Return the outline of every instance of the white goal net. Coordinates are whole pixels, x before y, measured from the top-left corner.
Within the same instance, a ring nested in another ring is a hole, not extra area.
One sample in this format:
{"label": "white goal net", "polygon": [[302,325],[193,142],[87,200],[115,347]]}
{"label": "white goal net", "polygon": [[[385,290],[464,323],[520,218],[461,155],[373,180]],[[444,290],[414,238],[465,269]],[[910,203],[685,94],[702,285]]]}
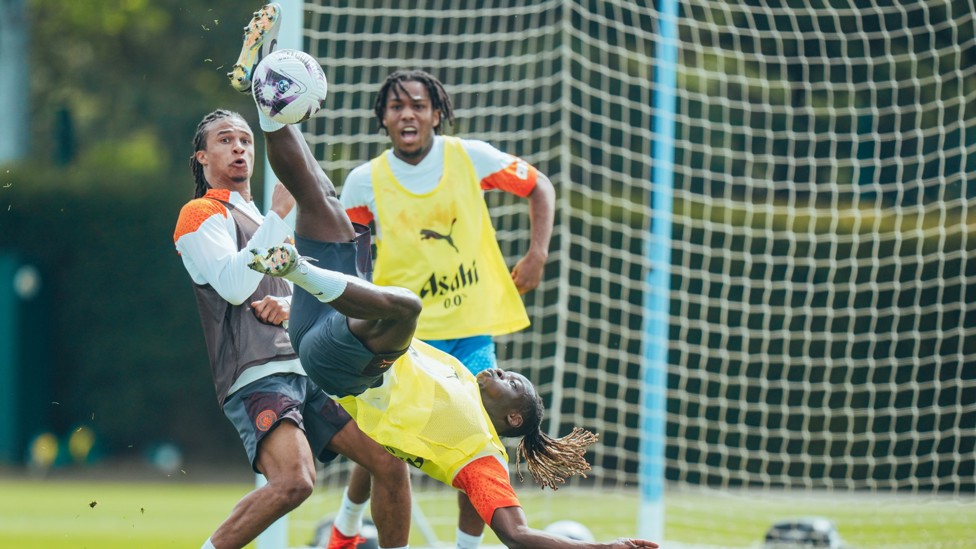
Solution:
{"label": "white goal net", "polygon": [[[692,529],[718,546],[741,531],[749,512],[742,502],[759,494],[861,494],[930,500],[947,498],[973,515],[976,486],[976,273],[973,202],[976,197],[976,7],[973,1],[679,1],[669,322],[665,471],[670,492],[716,493],[736,498],[681,524],[681,498],[668,505],[668,532]],[[458,122],[448,133],[480,139],[524,158],[550,176],[557,189],[557,220],[545,281],[526,298],[533,327],[498,340],[501,365],[528,374],[546,400],[549,434],[562,435],[578,424],[600,434],[588,480],[571,480],[570,486],[623,490],[638,483],[644,306],[655,136],[653,100],[661,20],[651,0],[425,0],[352,0],[341,2],[305,2],[304,48],[322,62],[330,82],[328,106],[304,127],[314,150],[337,186],[351,169],[388,147],[372,111],[377,90],[389,71],[420,67],[439,77],[453,97]],[[528,210],[522,201],[494,191],[486,195],[505,254],[513,263],[528,243]],[[859,546],[962,546],[976,538],[972,525],[966,543],[864,537]],[[943,526],[918,517],[919,528],[933,534]],[[326,472],[340,479],[341,467]]]}

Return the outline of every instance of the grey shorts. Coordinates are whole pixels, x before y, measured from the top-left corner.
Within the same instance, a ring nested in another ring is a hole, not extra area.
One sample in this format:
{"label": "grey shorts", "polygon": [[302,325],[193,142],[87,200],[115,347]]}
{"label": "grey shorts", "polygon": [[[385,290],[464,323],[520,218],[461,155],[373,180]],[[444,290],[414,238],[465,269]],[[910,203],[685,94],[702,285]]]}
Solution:
{"label": "grey shorts", "polygon": [[250,383],[233,394],[226,400],[223,409],[226,416],[236,428],[243,443],[250,462],[256,473],[255,464],[258,446],[263,438],[287,418],[304,431],[313,454],[324,463],[332,460],[338,455],[327,448],[332,439],[351,419],[347,412],[306,377],[295,374],[279,374],[266,377]]}
{"label": "grey shorts", "polygon": [[[328,304],[323,303],[296,285],[292,301],[289,325],[290,337],[305,370],[311,380],[330,395],[337,397],[360,394],[368,388],[379,384],[383,373],[404,351],[386,354],[374,354],[350,331],[347,318]],[[296,235],[296,247],[300,254],[317,260],[312,265],[370,280],[371,265],[368,227],[357,225],[358,237],[353,241],[340,243],[315,241]]]}

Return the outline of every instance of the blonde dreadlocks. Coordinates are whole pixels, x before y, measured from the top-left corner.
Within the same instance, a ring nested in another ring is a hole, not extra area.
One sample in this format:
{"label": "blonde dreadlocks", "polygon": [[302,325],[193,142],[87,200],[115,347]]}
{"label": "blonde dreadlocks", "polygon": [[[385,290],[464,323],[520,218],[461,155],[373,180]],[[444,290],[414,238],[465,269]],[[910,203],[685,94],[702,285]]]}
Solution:
{"label": "blonde dreadlocks", "polygon": [[520,427],[501,434],[503,436],[523,436],[516,450],[516,468],[520,481],[524,480],[520,468],[521,459],[525,459],[527,468],[535,481],[541,484],[543,489],[547,487],[558,490],[557,484],[563,484],[566,478],[576,474],[586,477],[585,472],[591,469],[584,456],[587,447],[597,442],[598,436],[590,431],[577,427],[567,436],[555,439],[542,432],[541,425],[544,413],[544,406],[541,398],[537,394],[522,411],[523,422]]}
{"label": "blonde dreadlocks", "polygon": [[542,488],[549,487],[557,491],[557,484],[563,484],[566,478],[576,474],[586,478],[585,472],[590,470],[590,466],[584,457],[586,447],[598,441],[597,435],[579,427],[574,427],[573,431],[564,437],[555,440],[539,430],[535,436],[525,436],[516,448],[516,468],[520,481],[523,480],[519,465],[522,457],[526,460],[527,469],[538,483],[542,484]]}

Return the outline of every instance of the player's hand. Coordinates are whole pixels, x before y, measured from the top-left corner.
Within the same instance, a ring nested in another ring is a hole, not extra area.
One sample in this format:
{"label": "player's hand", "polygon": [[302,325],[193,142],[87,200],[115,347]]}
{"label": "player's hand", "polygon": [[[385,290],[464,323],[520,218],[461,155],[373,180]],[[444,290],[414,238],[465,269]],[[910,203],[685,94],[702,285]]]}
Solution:
{"label": "player's hand", "polygon": [[275,186],[272,193],[270,210],[275,212],[280,218],[284,219],[291,211],[295,207],[296,203],[295,199],[282,183],[278,182]]}
{"label": "player's hand", "polygon": [[518,261],[511,273],[512,278],[520,294],[523,295],[536,288],[539,284],[543,274],[546,258],[529,253]]}
{"label": "player's hand", "polygon": [[285,298],[273,296],[267,296],[262,299],[251,303],[252,310],[258,319],[267,324],[280,325],[288,319],[290,315],[290,302]]}
{"label": "player's hand", "polygon": [[610,549],[641,548],[658,548],[659,544],[648,540],[620,538],[608,545]]}

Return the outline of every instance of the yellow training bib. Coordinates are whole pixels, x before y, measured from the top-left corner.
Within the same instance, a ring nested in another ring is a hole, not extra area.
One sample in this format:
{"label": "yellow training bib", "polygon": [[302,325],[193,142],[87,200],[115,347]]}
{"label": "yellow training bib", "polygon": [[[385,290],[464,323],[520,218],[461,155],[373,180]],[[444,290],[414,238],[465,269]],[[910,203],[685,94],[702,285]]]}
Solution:
{"label": "yellow training bib", "polygon": [[508,456],[483,406],[477,381],[456,358],[415,339],[409,350],[385,373],[382,386],[369,389],[360,395],[344,397],[336,400],[354,419],[361,430],[398,458],[421,470],[426,474],[450,486],[457,472],[465,465],[478,458],[490,455],[500,456],[502,463],[508,463]]}
{"label": "yellow training bib", "polygon": [[378,220],[383,229],[382,239],[377,241],[377,259],[374,266],[373,281],[378,284],[407,287],[421,298],[424,306],[416,336],[421,339],[453,339],[478,335],[500,335],[520,330],[528,326],[529,322],[523,303],[499,248],[486,204],[471,161],[457,138],[445,137],[445,162],[442,180],[431,193],[418,195],[406,190],[394,177],[385,153],[370,162]]}

